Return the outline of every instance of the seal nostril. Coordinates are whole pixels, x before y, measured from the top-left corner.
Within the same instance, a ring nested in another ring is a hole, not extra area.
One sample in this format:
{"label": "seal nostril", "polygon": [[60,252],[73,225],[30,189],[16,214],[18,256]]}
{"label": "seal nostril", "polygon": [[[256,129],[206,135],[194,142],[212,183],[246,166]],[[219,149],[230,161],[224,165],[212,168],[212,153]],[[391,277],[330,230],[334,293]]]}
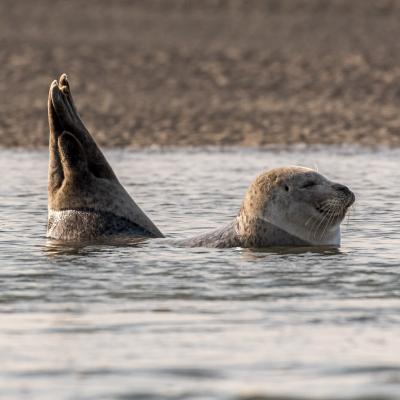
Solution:
{"label": "seal nostril", "polygon": [[344,193],[346,195],[350,195],[352,193],[348,187],[344,185],[339,184],[335,184],[333,185],[334,189],[335,189],[340,192]]}

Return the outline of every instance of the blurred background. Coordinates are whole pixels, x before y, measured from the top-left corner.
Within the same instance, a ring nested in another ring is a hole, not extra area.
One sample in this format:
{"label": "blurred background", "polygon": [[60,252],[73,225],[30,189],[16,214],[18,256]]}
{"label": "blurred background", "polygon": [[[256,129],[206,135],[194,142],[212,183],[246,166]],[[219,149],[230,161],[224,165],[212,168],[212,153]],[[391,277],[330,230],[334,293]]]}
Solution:
{"label": "blurred background", "polygon": [[116,147],[235,145],[257,147],[271,144],[316,143],[331,144],[354,143],[368,146],[400,144],[400,1],[346,0],[114,0],[40,0],[30,1],[0,0],[0,146],[46,147],[48,139],[46,104],[49,84],[63,72],[68,74],[78,108],[90,131],[102,146]]}

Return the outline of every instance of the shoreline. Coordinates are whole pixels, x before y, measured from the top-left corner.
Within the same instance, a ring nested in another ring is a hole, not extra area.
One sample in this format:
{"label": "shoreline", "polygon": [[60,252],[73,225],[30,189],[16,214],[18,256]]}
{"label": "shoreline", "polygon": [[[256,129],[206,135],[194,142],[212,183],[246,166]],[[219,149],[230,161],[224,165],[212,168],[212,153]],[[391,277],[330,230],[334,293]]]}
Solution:
{"label": "shoreline", "polygon": [[154,0],[109,2],[102,0],[85,1],[39,0],[29,3],[4,0],[0,5],[0,99],[0,147],[46,148],[48,140],[47,99],[49,83],[65,71],[68,75],[77,107],[90,132],[102,148],[125,147],[129,148],[211,146],[259,147],[296,144],[317,145],[357,144],[365,147],[377,146],[400,147],[400,42],[392,39],[400,36],[400,0],[379,4],[366,0],[307,0],[262,0],[201,1],[177,0],[166,3]]}
{"label": "shoreline", "polygon": [[[130,146],[126,147],[118,146],[111,147],[101,146],[101,150],[106,153],[108,152],[160,154],[165,153],[212,153],[236,153],[240,152],[247,153],[294,152],[302,152],[306,153],[317,152],[322,152],[330,150],[338,154],[359,154],[392,152],[396,152],[400,151],[400,146],[396,147],[379,144],[368,146],[357,144],[322,144],[318,143],[314,144],[295,143],[293,144],[274,144],[263,146],[215,145],[183,146],[176,145],[162,146],[155,145],[144,147],[138,147]],[[29,153],[48,153],[48,146],[31,147],[23,146],[14,146],[8,147],[0,145],[0,152]]]}

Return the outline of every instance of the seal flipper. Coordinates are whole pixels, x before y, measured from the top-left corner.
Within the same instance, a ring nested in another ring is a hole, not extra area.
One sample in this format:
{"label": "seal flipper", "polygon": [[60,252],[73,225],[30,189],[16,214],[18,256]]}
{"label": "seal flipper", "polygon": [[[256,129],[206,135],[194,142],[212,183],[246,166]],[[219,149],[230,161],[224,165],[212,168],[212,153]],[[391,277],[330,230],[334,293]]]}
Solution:
{"label": "seal flipper", "polygon": [[54,109],[52,102],[52,96],[51,94],[53,86],[57,86],[57,82],[53,81],[50,88],[48,99],[48,118],[50,134],[49,137],[49,157],[48,180],[48,190],[49,194],[57,190],[61,185],[63,181],[64,177],[60,157],[58,146],[58,138],[62,132],[62,128]]}
{"label": "seal flipper", "polygon": [[62,240],[69,240],[94,239],[102,235],[132,235],[142,237],[163,237],[162,233],[158,229],[132,199],[119,182],[114,172],[81,120],[74,105],[66,75],[62,75],[58,84],[55,80],[50,87],[48,105],[49,126],[50,130],[49,151],[49,178],[48,193],[49,219],[47,236]]}
{"label": "seal flipper", "polygon": [[74,135],[68,132],[64,132],[58,139],[58,146],[60,154],[61,162],[65,179],[67,179],[71,176],[75,176],[79,173],[79,179],[88,174],[87,159],[84,150],[82,146],[74,136]]}
{"label": "seal flipper", "polygon": [[54,127],[55,140],[64,130],[72,132],[86,150],[87,152],[89,168],[96,176],[109,179],[117,179],[113,171],[96,143],[83,123],[76,109],[72,96],[66,74],[62,74],[58,84],[56,80],[50,85],[49,102],[49,121],[50,129]]}

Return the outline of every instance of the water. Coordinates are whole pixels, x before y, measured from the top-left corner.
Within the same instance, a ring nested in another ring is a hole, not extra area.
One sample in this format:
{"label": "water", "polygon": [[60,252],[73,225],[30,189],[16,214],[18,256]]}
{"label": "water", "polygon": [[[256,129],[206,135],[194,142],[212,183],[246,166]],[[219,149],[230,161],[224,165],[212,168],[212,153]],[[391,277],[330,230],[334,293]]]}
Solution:
{"label": "water", "polygon": [[50,245],[45,238],[47,196],[46,192],[47,152],[0,151],[1,188],[0,207],[0,399],[11,399],[272,399],[276,396],[313,399],[400,399],[400,219],[399,150],[372,150],[325,148],[313,150],[296,149],[284,151],[230,151],[108,152],[107,156],[123,184],[164,233],[171,237],[184,237],[223,225],[234,216],[249,183],[262,169],[291,164],[314,166],[330,178],[350,186],[357,195],[357,205],[343,226],[343,247],[338,251],[257,251],[234,249],[187,249],[170,247],[160,239],[137,247],[97,245],[81,248]]}

